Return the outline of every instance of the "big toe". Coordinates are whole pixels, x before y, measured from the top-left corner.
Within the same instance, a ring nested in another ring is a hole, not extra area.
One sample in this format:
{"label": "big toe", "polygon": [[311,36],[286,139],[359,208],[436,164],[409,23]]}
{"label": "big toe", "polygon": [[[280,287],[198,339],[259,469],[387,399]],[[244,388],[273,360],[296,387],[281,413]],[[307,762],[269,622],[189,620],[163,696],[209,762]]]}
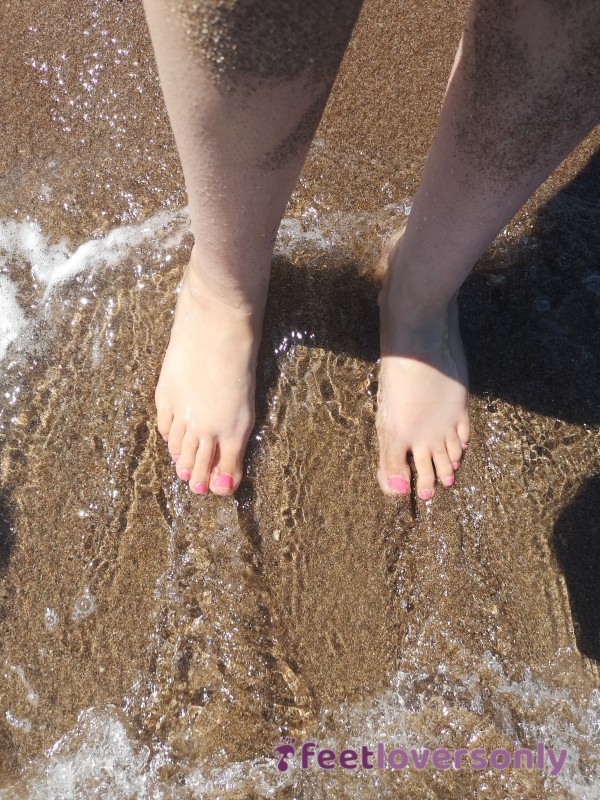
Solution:
{"label": "big toe", "polygon": [[237,490],[242,478],[242,462],[246,441],[227,440],[218,444],[218,453],[211,472],[209,485],[212,492],[219,495],[231,495]]}
{"label": "big toe", "polygon": [[410,494],[410,468],[407,459],[407,448],[399,445],[392,448],[384,444],[381,448],[381,453],[380,464],[377,476],[381,490],[386,494]]}

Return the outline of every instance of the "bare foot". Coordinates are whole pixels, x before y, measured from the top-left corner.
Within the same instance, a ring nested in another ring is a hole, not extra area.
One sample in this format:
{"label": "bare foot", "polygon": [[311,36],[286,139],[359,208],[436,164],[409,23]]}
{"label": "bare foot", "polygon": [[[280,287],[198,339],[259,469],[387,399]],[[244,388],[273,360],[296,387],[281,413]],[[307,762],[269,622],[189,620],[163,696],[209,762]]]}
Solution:
{"label": "bare foot", "polygon": [[237,489],[242,477],[242,459],[249,435],[254,424],[255,367],[261,336],[263,309],[249,310],[230,305],[212,294],[193,253],[181,283],[169,342],[155,393],[158,429],[166,440],[179,477],[187,481],[194,492],[203,494],[208,488],[216,494],[229,495]]}
{"label": "bare foot", "polygon": [[410,470],[406,456],[412,452],[417,473],[417,496],[426,501],[434,495],[435,475],[444,486],[454,485],[454,474],[469,438],[467,365],[459,330],[458,311],[455,297],[441,312],[428,310],[407,289],[399,256],[401,232],[392,239],[378,266],[383,276],[383,287],[380,293],[381,353],[378,400],[377,427],[380,449],[379,483],[382,490],[389,494],[410,492]]}

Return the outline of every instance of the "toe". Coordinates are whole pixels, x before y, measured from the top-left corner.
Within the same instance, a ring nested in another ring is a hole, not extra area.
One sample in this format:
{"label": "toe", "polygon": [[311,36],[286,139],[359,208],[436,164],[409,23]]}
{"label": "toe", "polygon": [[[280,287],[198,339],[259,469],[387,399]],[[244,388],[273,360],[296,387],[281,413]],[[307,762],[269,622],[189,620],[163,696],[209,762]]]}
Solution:
{"label": "toe", "polygon": [[175,419],[172,424],[169,433],[169,438],[168,443],[169,451],[173,460],[177,461],[181,454],[184,435],[185,435],[186,427],[185,421],[179,421]]}
{"label": "toe", "polygon": [[386,457],[381,459],[377,477],[381,490],[386,494],[410,494],[410,468],[407,459],[407,448],[395,448],[394,454],[386,453]]}
{"label": "toe", "polygon": [[210,472],[216,449],[216,441],[212,438],[202,438],[199,443],[194,464],[189,482],[191,490],[198,494],[202,494],[206,492],[209,484]]}
{"label": "toe", "polygon": [[225,441],[218,443],[216,458],[211,472],[209,485],[212,492],[219,495],[230,495],[237,489],[242,477],[241,465],[245,442],[242,443],[234,441]]}
{"label": "toe", "polygon": [[196,433],[188,428],[184,435],[181,446],[181,452],[176,467],[177,474],[183,481],[189,481],[195,462],[199,441]]}
{"label": "toe", "polygon": [[462,444],[457,432],[454,431],[449,434],[446,440],[446,446],[447,452],[453,467],[453,469],[457,470],[462,457],[463,451]]}
{"label": "toe", "polygon": [[[395,468],[386,478],[384,483],[381,487],[384,492],[390,494],[400,494],[405,495],[410,493],[410,473],[408,465],[404,468]],[[382,482],[380,479],[380,486]]]}
{"label": "toe", "polygon": [[454,470],[449,456],[446,450],[434,453],[433,460],[437,477],[440,483],[445,486],[450,488],[454,483]]}
{"label": "toe", "polygon": [[157,427],[163,439],[167,440],[174,417],[172,407],[170,404],[165,403],[157,407]]}
{"label": "toe", "polygon": [[466,414],[459,423],[457,427],[457,433],[460,440],[462,444],[463,449],[466,449],[466,445],[468,445],[470,434],[470,427],[469,420]]}
{"label": "toe", "polygon": [[427,500],[433,497],[434,491],[435,478],[432,460],[432,455],[430,451],[420,451],[414,450],[413,454],[417,476],[417,496],[423,500]]}

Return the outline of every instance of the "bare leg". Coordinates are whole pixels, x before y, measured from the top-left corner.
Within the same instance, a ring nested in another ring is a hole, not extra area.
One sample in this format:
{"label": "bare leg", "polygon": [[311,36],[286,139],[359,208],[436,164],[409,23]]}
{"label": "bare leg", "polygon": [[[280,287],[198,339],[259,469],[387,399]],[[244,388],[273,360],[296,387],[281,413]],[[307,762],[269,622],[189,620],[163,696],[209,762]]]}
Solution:
{"label": "bare leg", "polygon": [[177,465],[177,473],[199,494],[209,489],[219,494],[232,494],[242,478],[242,457],[254,420],[255,371],[275,235],[319,120],[361,4],[358,0],[309,0],[301,4],[271,0],[258,3],[247,0],[143,0],[156,56],[161,82],[184,173],[195,243],[179,294],[171,336],[156,391],[157,424]]}
{"label": "bare leg", "polygon": [[434,493],[435,473],[444,486],[453,484],[453,475],[469,437],[467,409],[467,368],[459,331],[456,298],[458,289],[483,251],[538,186],[600,119],[600,6],[593,0],[474,0],[456,59],[437,131],[405,231],[392,240],[381,265],[387,270],[380,298],[382,355],[377,425],[380,444],[379,484],[384,492],[409,492],[408,451],[412,451],[416,467],[418,496],[426,500]]}

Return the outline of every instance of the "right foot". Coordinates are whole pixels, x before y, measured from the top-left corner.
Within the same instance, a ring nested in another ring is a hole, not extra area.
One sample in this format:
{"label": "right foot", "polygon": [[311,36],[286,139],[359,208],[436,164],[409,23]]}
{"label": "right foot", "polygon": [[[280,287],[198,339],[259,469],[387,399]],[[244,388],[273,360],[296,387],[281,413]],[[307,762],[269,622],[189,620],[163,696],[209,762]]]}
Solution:
{"label": "right foot", "polygon": [[383,273],[383,286],[379,299],[381,322],[381,358],[376,426],[380,445],[379,485],[386,494],[407,494],[410,490],[410,472],[407,456],[412,451],[417,475],[417,496],[425,501],[433,496],[436,479],[445,486],[451,486],[463,452],[469,440],[467,365],[460,335],[456,299],[436,313],[420,308],[417,297],[410,290],[397,255],[402,235],[397,235],[390,243],[378,266]]}
{"label": "right foot", "polygon": [[180,286],[171,334],[155,393],[158,429],[166,440],[179,477],[189,482],[191,490],[201,494],[209,490],[220,495],[230,495],[237,489],[242,477],[242,460],[248,438],[254,424],[255,368],[261,336],[263,309],[242,309],[216,298],[211,292],[193,253]]}

